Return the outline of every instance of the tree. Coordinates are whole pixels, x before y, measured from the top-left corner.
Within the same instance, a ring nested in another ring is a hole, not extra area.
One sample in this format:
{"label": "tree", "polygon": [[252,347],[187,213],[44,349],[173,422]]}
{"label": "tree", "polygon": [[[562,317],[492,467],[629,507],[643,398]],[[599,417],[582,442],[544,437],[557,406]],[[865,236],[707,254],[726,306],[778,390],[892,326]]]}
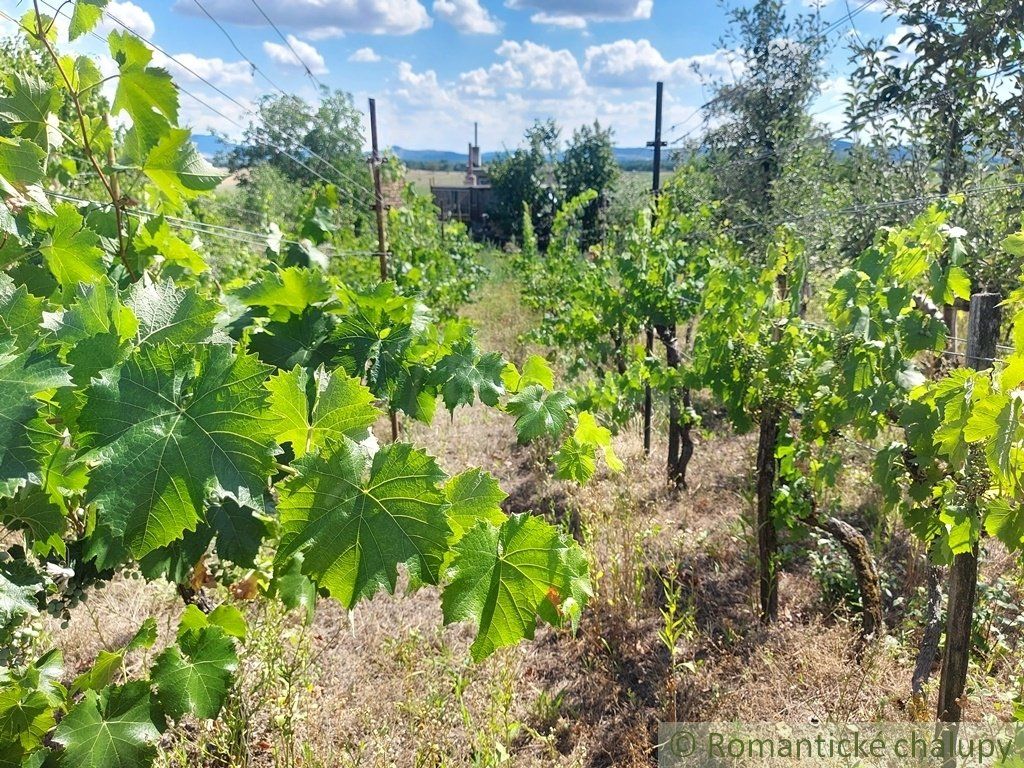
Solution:
{"label": "tree", "polygon": [[573,136],[555,170],[556,177],[566,199],[573,199],[590,188],[597,192],[597,197],[588,204],[582,215],[582,246],[588,247],[602,241],[605,229],[604,216],[610,202],[612,188],[619,175],[619,169],[614,155],[612,141],[613,129],[602,129],[596,120],[592,126],[583,126],[573,132]]}
{"label": "tree", "polygon": [[545,249],[558,205],[550,170],[558,149],[560,130],[553,120],[535,122],[525,133],[526,145],[496,161],[490,170],[494,197],[490,213],[503,236],[521,241],[523,236],[522,215],[524,205],[528,207],[540,247]]}
{"label": "tree", "polygon": [[778,223],[792,211],[802,209],[810,196],[822,152],[831,154],[829,143],[807,114],[823,80],[826,40],[820,35],[818,16],[801,15],[790,21],[780,0],[759,0],[751,6],[732,10],[730,29],[720,45],[736,52],[735,70],[739,75],[732,81],[708,80],[714,95],[707,108],[708,119],[718,124],[706,134],[702,144],[714,181],[714,199],[722,200],[721,214],[730,221],[750,227],[743,238],[755,245],[754,252],[763,253]]}
{"label": "tree", "polygon": [[[930,166],[938,171],[937,190],[940,196],[959,192],[993,175],[1018,173],[1024,160],[1020,135],[1020,105],[1024,92],[1019,63],[1024,47],[1024,6],[1014,0],[969,0],[953,3],[936,0],[890,0],[886,16],[898,21],[902,35],[896,46],[877,39],[865,41],[855,38],[854,56],[861,64],[851,75],[852,95],[849,112],[852,126],[886,124],[901,141],[924,147]],[[1006,264],[1004,251],[997,246],[1016,224],[987,204],[969,200],[960,221],[975,235],[966,269],[976,284],[1007,292],[1006,278],[1019,272]],[[947,323],[956,337],[956,316],[952,305],[945,309]],[[935,185],[935,177],[919,179],[918,188]]]}
{"label": "tree", "polygon": [[354,106],[351,94],[341,91],[330,91],[323,89],[320,104],[314,106],[297,95],[265,95],[259,101],[256,119],[250,122],[241,141],[226,157],[226,164],[233,172],[265,164],[274,166],[289,178],[305,185],[314,184],[322,176],[356,194],[355,184],[348,177],[359,179],[365,172],[361,126],[362,115]]}

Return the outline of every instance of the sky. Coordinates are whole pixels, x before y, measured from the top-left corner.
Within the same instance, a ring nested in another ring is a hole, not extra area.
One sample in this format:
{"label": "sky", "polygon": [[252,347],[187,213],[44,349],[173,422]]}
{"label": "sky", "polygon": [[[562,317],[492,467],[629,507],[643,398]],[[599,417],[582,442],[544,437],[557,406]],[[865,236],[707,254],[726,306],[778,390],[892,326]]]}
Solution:
{"label": "sky", "polygon": [[[464,150],[478,121],[483,151],[515,147],[533,119],[554,117],[567,136],[573,127],[596,120],[614,129],[617,146],[641,146],[653,137],[655,81],[665,80],[665,127],[667,140],[678,139],[700,123],[699,106],[709,97],[705,77],[731,79],[737,73],[737,55],[721,42],[727,29],[727,9],[713,0],[166,0],[110,0],[98,33],[102,36],[122,23],[170,55],[156,54],[155,61],[169,69],[187,94],[182,96],[182,121],[201,134],[215,130],[235,139],[251,118],[253,105],[262,93],[285,91],[316,101],[318,83],[352,93],[358,108],[365,110],[368,96],[377,98],[381,144],[416,149]],[[788,0],[790,13],[820,13],[824,26],[842,20],[830,38],[829,77],[813,109],[822,122],[835,126],[841,122],[849,37],[898,37],[894,23],[883,18],[883,0]],[[96,58],[102,69],[113,67],[98,36],[86,36],[71,46]],[[0,10],[17,18],[32,6],[30,0],[0,0]],[[0,16],[0,35],[11,33],[12,25]],[[39,0],[44,13],[48,4],[58,0]]]}

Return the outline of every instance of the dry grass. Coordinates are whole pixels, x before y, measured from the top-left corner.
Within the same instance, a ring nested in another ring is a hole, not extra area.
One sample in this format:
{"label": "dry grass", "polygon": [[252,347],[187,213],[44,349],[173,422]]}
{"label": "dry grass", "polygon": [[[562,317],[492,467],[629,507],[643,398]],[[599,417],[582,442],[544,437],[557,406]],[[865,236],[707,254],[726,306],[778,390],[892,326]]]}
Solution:
{"label": "dry grass", "polygon": [[[678,492],[664,487],[660,443],[646,459],[634,427],[616,437],[616,448],[629,467],[621,476],[602,475],[583,490],[549,478],[544,451],[515,446],[509,418],[488,409],[471,408],[427,426],[408,425],[410,438],[429,447],[450,472],[475,464],[495,473],[509,493],[508,511],[532,511],[558,518],[586,541],[593,560],[595,596],[576,635],[542,628],[535,640],[474,665],[468,661],[469,631],[463,627],[442,628],[437,591],[427,588],[413,595],[379,596],[350,614],[324,600],[311,627],[303,628],[297,617],[256,612],[257,637],[248,640],[232,734],[193,724],[167,742],[166,763],[225,765],[195,745],[243,741],[249,764],[323,766],[647,766],[653,763],[653,732],[659,720],[904,720],[917,633],[914,615],[921,580],[920,555],[901,528],[876,521],[863,477],[852,475],[842,506],[873,537],[892,592],[886,606],[891,635],[856,657],[856,617],[840,606],[826,604],[807,555],[794,557],[781,577],[781,622],[765,629],[757,621],[749,490],[754,442],[722,431],[699,443],[690,470],[692,489]],[[121,580],[90,601],[60,636],[75,670],[102,648],[117,645],[148,615],[156,613],[166,634],[180,609],[170,589]],[[1005,716],[1015,677],[1023,673],[1018,645],[972,667],[970,717]],[[492,285],[485,300],[470,310],[484,330],[482,344],[520,360],[527,352],[515,339],[524,322],[515,294]],[[999,583],[1020,600],[1018,563],[994,546],[983,570],[986,583]],[[662,638],[663,610],[673,590],[686,621],[672,655]]]}

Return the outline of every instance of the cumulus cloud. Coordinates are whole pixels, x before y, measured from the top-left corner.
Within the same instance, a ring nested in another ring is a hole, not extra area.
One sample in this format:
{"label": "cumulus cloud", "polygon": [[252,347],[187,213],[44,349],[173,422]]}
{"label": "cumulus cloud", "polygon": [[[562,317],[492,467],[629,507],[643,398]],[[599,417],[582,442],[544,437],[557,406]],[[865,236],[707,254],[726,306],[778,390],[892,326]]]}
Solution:
{"label": "cumulus cloud", "polygon": [[534,24],[552,26],[568,29],[585,29],[587,26],[587,21],[583,17],[568,15],[563,16],[553,15],[543,12],[539,12],[531,15],[531,20]]}
{"label": "cumulus cloud", "polygon": [[[580,28],[590,21],[624,21],[650,19],[653,8],[653,0],[507,0],[506,6],[513,9],[538,11],[530,19],[536,23]],[[564,19],[565,23],[559,25],[558,19]]]}
{"label": "cumulus cloud", "polygon": [[434,0],[433,9],[436,16],[454,26],[458,31],[469,34],[497,34],[500,30],[500,25],[477,0]]}
{"label": "cumulus cloud", "polygon": [[309,69],[314,75],[323,75],[329,73],[324,58],[315,47],[290,34],[287,37],[288,45],[267,41],[263,42],[263,49],[266,55],[277,64],[287,68]]}
{"label": "cumulus cloud", "polygon": [[228,62],[218,57],[204,58],[188,52],[176,53],[173,60],[158,52],[154,52],[154,63],[167,69],[179,83],[192,83],[199,82],[203,79],[220,87],[238,87],[252,85],[254,78],[251,66],[245,61]]}
{"label": "cumulus cloud", "polygon": [[360,63],[375,63],[381,61],[381,57],[372,47],[364,47],[357,50],[348,57],[348,61]]}
{"label": "cumulus cloud", "polygon": [[111,30],[123,30],[122,24],[141,37],[151,39],[155,32],[155,24],[149,13],[133,2],[120,2],[114,0],[106,5],[105,11],[97,30],[101,36],[106,36]]}
{"label": "cumulus cloud", "polygon": [[[338,36],[346,32],[399,35],[410,34],[430,26],[432,21],[421,0],[301,0],[265,0],[260,5],[275,23],[297,29],[312,40]],[[204,4],[208,11],[220,20],[247,26],[268,26],[262,16],[255,11],[250,0],[206,0]],[[192,0],[176,0],[174,10],[190,15],[202,15],[201,11]]]}
{"label": "cumulus cloud", "polygon": [[460,75],[460,86],[467,93],[479,96],[489,96],[501,91],[511,89],[524,89],[535,92],[551,92],[556,91],[572,94],[580,91],[585,84],[578,62],[571,52],[565,49],[557,50],[529,41],[504,41],[495,51],[504,60],[493,64],[487,69],[480,68]]}
{"label": "cumulus cloud", "polygon": [[727,76],[738,65],[733,54],[722,49],[711,54],[668,60],[646,39],[623,39],[610,43],[588,47],[585,52],[584,68],[589,84],[617,88],[635,88],[645,86],[658,80],[666,80],[696,83],[700,81],[700,74],[721,78]]}

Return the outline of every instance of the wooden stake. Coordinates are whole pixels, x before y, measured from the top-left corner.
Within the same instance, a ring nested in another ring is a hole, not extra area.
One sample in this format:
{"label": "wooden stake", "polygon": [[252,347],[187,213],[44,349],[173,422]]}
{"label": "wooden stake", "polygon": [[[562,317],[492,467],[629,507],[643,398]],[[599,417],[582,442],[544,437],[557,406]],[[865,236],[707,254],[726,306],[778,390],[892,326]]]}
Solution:
{"label": "wooden stake", "polygon": [[[974,545],[972,552],[959,554],[955,557],[949,573],[946,642],[943,657],[937,711],[938,719],[945,722],[958,722],[962,719],[963,699],[970,656],[972,627],[978,580],[978,544]],[[996,354],[1000,323],[1000,295],[992,293],[984,293],[971,296],[966,357],[966,366],[978,371],[991,368]]]}

